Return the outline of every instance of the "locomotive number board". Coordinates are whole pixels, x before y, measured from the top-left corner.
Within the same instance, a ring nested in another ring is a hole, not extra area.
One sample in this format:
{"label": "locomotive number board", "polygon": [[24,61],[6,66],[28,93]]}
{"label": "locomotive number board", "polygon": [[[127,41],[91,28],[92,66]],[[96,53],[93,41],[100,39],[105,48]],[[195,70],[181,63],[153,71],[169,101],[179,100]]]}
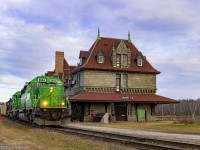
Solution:
{"label": "locomotive number board", "polygon": [[44,78],[40,78],[39,77],[38,82],[46,82],[46,79]]}
{"label": "locomotive number board", "polygon": [[50,82],[55,83],[57,83],[57,80],[55,79],[51,79]]}

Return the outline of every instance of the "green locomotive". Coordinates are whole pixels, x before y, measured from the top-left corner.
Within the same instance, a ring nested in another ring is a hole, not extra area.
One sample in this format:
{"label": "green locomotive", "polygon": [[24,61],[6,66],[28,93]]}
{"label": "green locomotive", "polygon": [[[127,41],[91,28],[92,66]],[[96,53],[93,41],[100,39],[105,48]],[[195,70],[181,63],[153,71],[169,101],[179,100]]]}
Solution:
{"label": "green locomotive", "polygon": [[13,113],[9,114],[12,116],[9,116],[15,119],[17,119],[18,118],[19,110],[22,109],[21,100],[21,92],[19,91],[17,92],[16,93],[12,95],[12,111],[11,112]]}
{"label": "green locomotive", "polygon": [[13,107],[12,111],[14,118],[18,118],[25,121],[29,121],[31,123],[35,123],[39,125],[63,125],[68,121],[70,120],[70,104],[68,100],[64,98],[64,89],[63,82],[59,79],[55,77],[43,76],[38,76],[34,78],[34,79],[27,83],[21,91],[14,94],[12,98],[12,103]]}

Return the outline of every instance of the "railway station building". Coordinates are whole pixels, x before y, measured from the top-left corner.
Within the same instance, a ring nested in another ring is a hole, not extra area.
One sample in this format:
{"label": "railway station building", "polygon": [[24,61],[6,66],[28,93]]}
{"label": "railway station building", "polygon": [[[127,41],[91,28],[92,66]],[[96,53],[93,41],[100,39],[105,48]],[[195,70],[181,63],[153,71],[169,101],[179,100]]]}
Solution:
{"label": "railway station building", "polygon": [[80,121],[99,121],[106,112],[109,116],[109,121],[150,121],[155,119],[155,106],[159,104],[176,103],[177,101],[163,96],[157,95],[156,76],[161,73],[152,66],[142,52],[137,49],[131,40],[130,33],[128,35],[128,39],[121,39],[102,37],[101,38],[99,30],[98,32],[97,38],[89,50],[81,50],[79,56],[79,62],[77,66],[69,66],[64,57],[64,52],[56,52],[56,63],[54,72],[49,71],[44,75],[51,76],[56,75],[65,82],[65,86],[66,96],[68,96],[72,106],[72,119],[77,119]]}

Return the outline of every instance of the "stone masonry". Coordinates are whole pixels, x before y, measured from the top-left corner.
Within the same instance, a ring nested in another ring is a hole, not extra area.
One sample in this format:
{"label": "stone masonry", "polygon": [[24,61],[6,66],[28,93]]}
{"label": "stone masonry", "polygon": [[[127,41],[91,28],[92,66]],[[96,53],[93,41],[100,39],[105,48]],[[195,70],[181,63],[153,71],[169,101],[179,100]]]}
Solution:
{"label": "stone masonry", "polygon": [[59,74],[57,73],[63,73],[63,66],[64,56],[64,52],[60,52],[58,51],[56,52],[55,61],[55,73]]}

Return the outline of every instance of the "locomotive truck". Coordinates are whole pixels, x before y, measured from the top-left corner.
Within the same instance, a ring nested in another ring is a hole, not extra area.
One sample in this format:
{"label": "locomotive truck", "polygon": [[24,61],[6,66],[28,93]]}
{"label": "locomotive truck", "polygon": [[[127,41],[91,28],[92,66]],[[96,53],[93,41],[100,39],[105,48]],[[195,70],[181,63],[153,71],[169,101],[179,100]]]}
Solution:
{"label": "locomotive truck", "polygon": [[70,119],[70,104],[68,99],[64,97],[64,88],[63,83],[59,78],[46,76],[37,76],[29,82],[26,83],[22,90],[15,93],[12,97],[12,106],[11,110],[7,110],[9,113],[8,117],[9,116],[13,118],[14,119],[18,119],[30,122],[31,123],[35,123],[39,125],[63,125],[67,123]]}

